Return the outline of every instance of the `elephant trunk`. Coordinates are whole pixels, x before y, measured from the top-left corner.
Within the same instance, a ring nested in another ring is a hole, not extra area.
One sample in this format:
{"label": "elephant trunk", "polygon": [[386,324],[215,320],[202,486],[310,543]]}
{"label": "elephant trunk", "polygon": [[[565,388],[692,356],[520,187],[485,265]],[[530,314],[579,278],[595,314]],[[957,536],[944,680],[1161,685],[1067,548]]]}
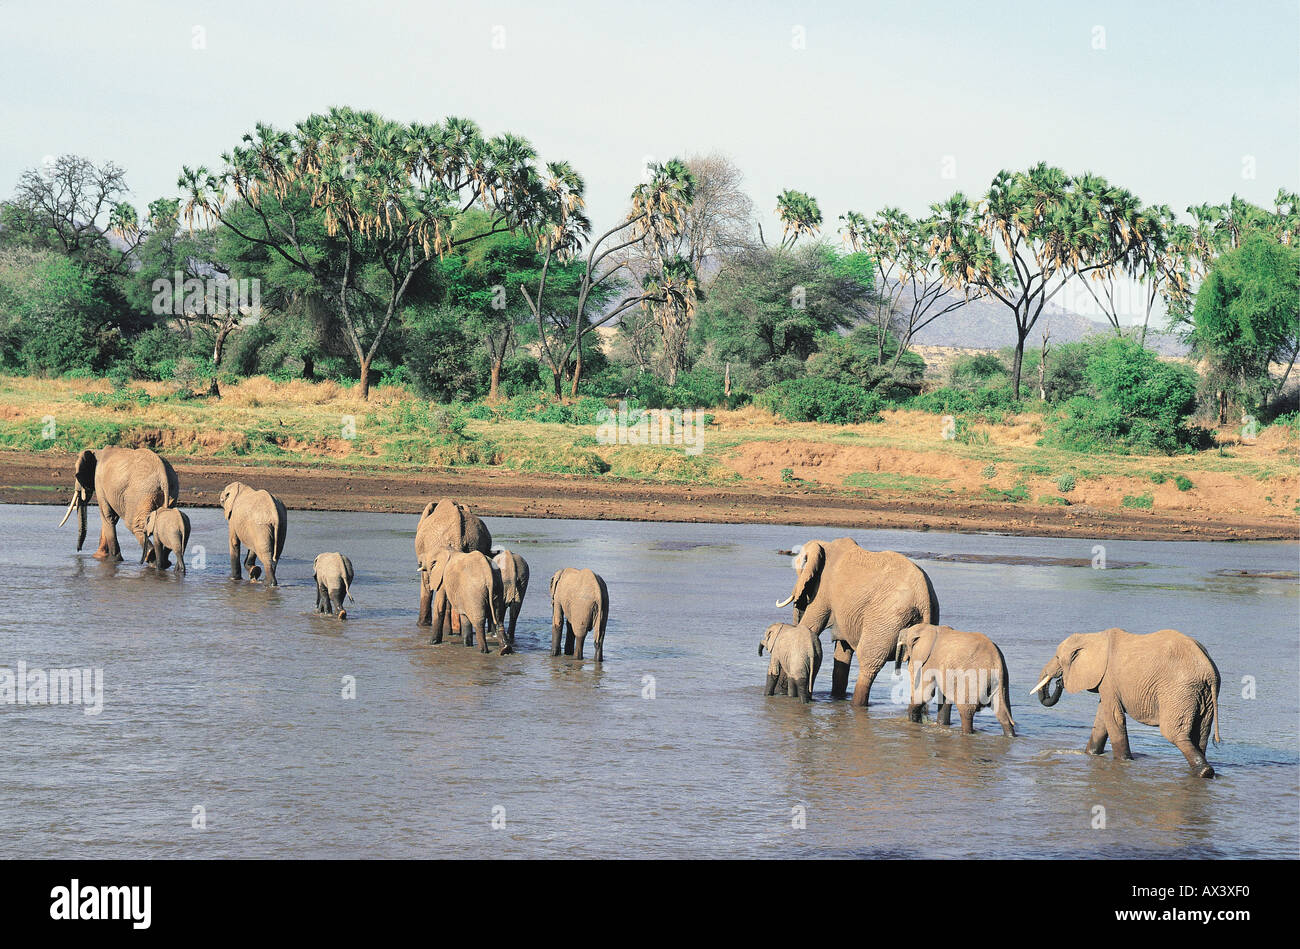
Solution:
{"label": "elephant trunk", "polygon": [[75,508],[77,510],[79,531],[77,549],[81,551],[87,531],[87,520],[88,494],[79,483],[74,485],[74,492],[67,509],[62,519],[59,523],[59,527],[63,527]]}
{"label": "elephant trunk", "polygon": [[1036,696],[1044,707],[1051,707],[1057,704],[1064,688],[1063,677],[1063,671],[1058,663],[1054,660],[1043,667],[1040,680],[1030,694]]}

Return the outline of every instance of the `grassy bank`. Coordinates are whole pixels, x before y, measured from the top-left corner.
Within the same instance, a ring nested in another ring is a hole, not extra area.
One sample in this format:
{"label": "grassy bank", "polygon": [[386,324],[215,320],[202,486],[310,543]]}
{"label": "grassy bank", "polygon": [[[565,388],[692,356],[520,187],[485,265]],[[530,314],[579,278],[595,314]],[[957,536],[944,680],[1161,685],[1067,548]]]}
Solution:
{"label": "grassy bank", "polygon": [[0,449],[67,452],[104,444],[147,445],[168,456],[305,464],[327,468],[422,470],[431,466],[574,474],[597,478],[692,484],[792,488],[854,496],[923,498],[954,505],[975,501],[1032,507],[1087,506],[1136,510],[1239,512],[1265,516],[1295,515],[1300,497],[1296,430],[1282,426],[1266,427],[1250,444],[1226,438],[1215,448],[1190,454],[1149,456],[1069,452],[1040,446],[1044,418],[1033,407],[995,423],[975,417],[953,419],[915,410],[885,411],[880,421],[848,426],[785,422],[758,408],[710,411],[702,431],[702,452],[693,455],[679,445],[603,444],[597,435],[595,399],[564,408],[527,397],[495,406],[435,406],[417,399],[404,389],[378,388],[365,403],[336,383],[277,382],[257,377],[223,388],[222,399],[192,396],[167,383],[138,383],[116,390],[108,381],[0,377]]}

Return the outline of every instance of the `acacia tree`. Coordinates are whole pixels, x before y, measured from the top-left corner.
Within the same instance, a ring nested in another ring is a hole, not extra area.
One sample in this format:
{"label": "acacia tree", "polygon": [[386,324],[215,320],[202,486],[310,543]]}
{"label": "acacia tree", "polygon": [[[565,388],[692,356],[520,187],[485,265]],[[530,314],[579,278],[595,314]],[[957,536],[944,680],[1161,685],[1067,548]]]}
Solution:
{"label": "acacia tree", "polygon": [[895,370],[916,333],[940,317],[966,304],[967,296],[958,293],[944,280],[930,239],[934,218],[918,222],[897,208],[887,206],[870,219],[858,212],[850,211],[840,217],[842,237],[853,251],[864,253],[874,261],[877,279],[870,320],[876,332],[877,366],[883,365],[886,357],[886,342],[892,332],[898,337],[898,346],[890,362],[890,371]]}
{"label": "acacia tree", "polygon": [[[246,241],[263,246],[304,275],[335,301],[358,363],[361,398],[368,398],[371,363],[416,276],[434,259],[484,236],[528,225],[536,213],[534,151],[525,140],[509,134],[486,140],[472,121],[450,117],[440,125],[404,124],[387,120],[372,112],[340,108],[312,115],[287,133],[259,123],[240,145],[221,157],[225,167],[218,173],[184,167],[178,183],[187,199],[183,209],[187,221],[220,222]],[[300,217],[287,199],[294,193],[305,195],[312,209],[319,209],[337,254],[310,253],[299,235]],[[455,231],[457,216],[476,205],[488,213],[490,225],[474,234]],[[247,209],[246,222],[233,211]]]}
{"label": "acacia tree", "polygon": [[[587,316],[587,306],[609,300],[631,281],[617,281],[629,271],[626,257],[621,254],[635,245],[665,246],[681,229],[684,213],[693,200],[694,178],[682,160],[672,159],[663,164],[649,164],[647,179],[632,192],[631,207],[624,219],[592,240],[586,240],[591,227],[582,210],[584,181],[565,166],[548,166],[548,177],[541,188],[537,202],[544,225],[538,228],[538,243],[544,259],[541,272],[531,291],[524,283],[519,286],[537,322],[540,348],[552,370],[556,397],[562,396],[562,378],[572,360],[573,370],[570,394],[577,395],[582,369],[583,337],[595,327],[606,324],[633,308],[649,303],[665,303],[675,299],[684,307],[695,288],[683,281],[677,267],[654,276],[654,281],[628,293],[593,320]],[[576,289],[576,301],[566,314],[551,308],[548,292],[552,261],[561,264],[573,260],[584,247],[586,251]]]}
{"label": "acacia tree", "polygon": [[[44,167],[28,169],[21,174],[13,198],[5,204],[5,223],[1,230],[24,235],[34,246],[56,250],[107,275],[124,276],[131,271],[134,252],[149,235],[151,230],[141,226],[135,208],[123,198],[131,192],[125,180],[125,171],[110,160],[99,166],[82,157],[65,153]],[[117,234],[120,244],[116,247],[107,239],[110,232]]]}
{"label": "acacia tree", "polygon": [[970,201],[960,192],[938,207],[931,237],[942,275],[951,286],[965,290],[968,296],[991,296],[1006,306],[1014,319],[1017,337],[1011,375],[1012,396],[1019,399],[1025,342],[1047,303],[1059,293],[1071,278],[1087,278],[1092,272],[1113,266],[1127,252],[1126,223],[1117,192],[1096,176],[1071,177],[1041,162],[1025,172],[999,171],[984,198]]}

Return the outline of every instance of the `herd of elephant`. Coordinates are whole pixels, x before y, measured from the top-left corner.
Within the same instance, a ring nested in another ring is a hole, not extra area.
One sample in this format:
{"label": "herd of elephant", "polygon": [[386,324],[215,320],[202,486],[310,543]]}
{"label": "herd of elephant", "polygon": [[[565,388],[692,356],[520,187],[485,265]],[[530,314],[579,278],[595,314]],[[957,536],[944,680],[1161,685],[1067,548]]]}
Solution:
{"label": "herd of elephant", "polygon": [[[900,553],[867,551],[850,538],[804,543],[794,557],[795,585],[777,608],[792,607],[794,623],[769,625],[758,649],[770,653],[765,695],[781,691],[808,702],[822,661],[821,633],[830,627],[834,649],[831,697],[846,697],[851,661],[856,653],[859,672],[850,703],[865,707],[873,683],[886,662],[908,663],[908,717],[919,722],[934,700],[939,721],[947,726],[956,705],[964,733],[972,733],[975,713],[992,708],[1006,736],[1015,736],[1006,663],[1000,648],[986,635],[939,625],[939,602],[927,573]],[[1216,742],[1220,672],[1201,643],[1171,628],[1140,636],[1116,628],[1069,636],[1060,643],[1030,694],[1050,708],[1064,691],[1098,693],[1099,707],[1086,751],[1100,756],[1109,740],[1117,757],[1131,758],[1125,716],[1159,728],[1201,777],[1215,776],[1205,756],[1212,728]],[[501,655],[512,651],[516,622],[529,581],[528,563],[515,552],[493,549],[491,534],[483,521],[454,500],[431,501],[421,514],[414,543],[421,585],[418,624],[432,627],[433,644],[454,633],[487,654],[487,636],[495,631]],[[164,569],[172,552],[182,573],[190,520],[177,508],[178,484],[175,469],[152,450],[112,447],[79,453],[72,499],[60,525],[77,509],[80,551],[86,534],[86,513],[92,494],[97,498],[103,523],[96,557],[121,560],[115,525],[122,518],[141,544],[141,560]],[[232,578],[241,579],[240,548],[251,580],[276,585],[275,569],[285,542],[288,512],[272,494],[232,481],[219,496],[228,525]],[[601,662],[610,601],[604,580],[589,569],[563,568],[551,577],[552,655],[567,654],[582,659],[586,635],[595,630],[594,660]],[[319,554],[314,563],[317,611],[344,616],[354,571],[347,557],[338,552]]]}
{"label": "herd of elephant", "polygon": [[[448,633],[462,636],[464,644],[488,653],[487,637],[495,632],[502,655],[512,651],[516,622],[529,582],[529,567],[523,557],[508,550],[493,550],[490,532],[480,519],[454,500],[431,501],[422,512],[414,541],[420,577],[419,625],[433,627],[432,643],[440,644]],[[87,509],[93,495],[101,512],[101,535],[95,558],[122,561],[115,525],[122,520],[141,545],[141,561],[165,570],[174,554],[178,573],[187,571],[184,558],[190,535],[190,518],[176,506],[180,488],[174,468],[151,449],[111,447],[80,452],[75,466],[73,494],[60,526],[77,510],[79,530],[77,549],[82,550],[87,530]],[[250,581],[277,587],[276,567],[285,546],[288,519],[286,506],[270,493],[236,481],[224,486],[219,499],[228,526],[231,578],[241,580],[246,567]],[[609,606],[605,581],[589,569],[564,568],[556,572],[549,583],[552,606],[552,653],[583,657],[586,636],[594,630],[594,660],[601,663]],[[313,562],[317,612],[345,617],[355,572],[348,557],[339,552],[320,553]]]}

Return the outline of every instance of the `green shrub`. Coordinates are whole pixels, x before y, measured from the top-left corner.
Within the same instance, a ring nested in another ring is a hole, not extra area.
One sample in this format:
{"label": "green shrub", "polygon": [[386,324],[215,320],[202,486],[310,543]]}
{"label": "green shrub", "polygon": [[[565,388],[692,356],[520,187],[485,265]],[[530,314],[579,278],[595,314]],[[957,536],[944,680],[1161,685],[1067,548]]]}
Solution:
{"label": "green shrub", "polygon": [[1060,476],[1057,480],[1056,484],[1059,491],[1063,494],[1067,494],[1073,491],[1076,486],[1076,481],[1074,475],[1069,472]]}
{"label": "green shrub", "polygon": [[1162,472],[1154,472],[1149,476],[1152,482],[1158,485],[1163,484],[1168,480],[1168,476]]}
{"label": "green shrub", "polygon": [[1180,474],[1175,479],[1175,485],[1181,493],[1189,490],[1194,487],[1193,482],[1185,476]]}
{"label": "green shrub", "polygon": [[761,393],[756,400],[757,404],[788,420],[826,422],[836,424],[855,424],[871,420],[878,420],[882,401],[876,394],[851,386],[825,379],[803,377],[776,383]]}
{"label": "green shrub", "polygon": [[1127,495],[1122,498],[1121,506],[1125,508],[1147,510],[1152,509],[1153,505],[1153,495],[1149,493],[1137,496]]}
{"label": "green shrub", "polygon": [[1075,451],[1108,452],[1131,450],[1172,453],[1188,443],[1191,434],[1180,430],[1183,421],[1193,409],[1197,383],[1196,373],[1188,367],[1159,361],[1154,354],[1130,339],[1112,338],[1094,348],[1085,372],[1089,395],[1072,397],[1054,411],[1041,444]]}
{"label": "green shrub", "polygon": [[996,465],[990,464],[984,467],[981,472],[981,476],[986,480],[996,477],[997,473]]}

